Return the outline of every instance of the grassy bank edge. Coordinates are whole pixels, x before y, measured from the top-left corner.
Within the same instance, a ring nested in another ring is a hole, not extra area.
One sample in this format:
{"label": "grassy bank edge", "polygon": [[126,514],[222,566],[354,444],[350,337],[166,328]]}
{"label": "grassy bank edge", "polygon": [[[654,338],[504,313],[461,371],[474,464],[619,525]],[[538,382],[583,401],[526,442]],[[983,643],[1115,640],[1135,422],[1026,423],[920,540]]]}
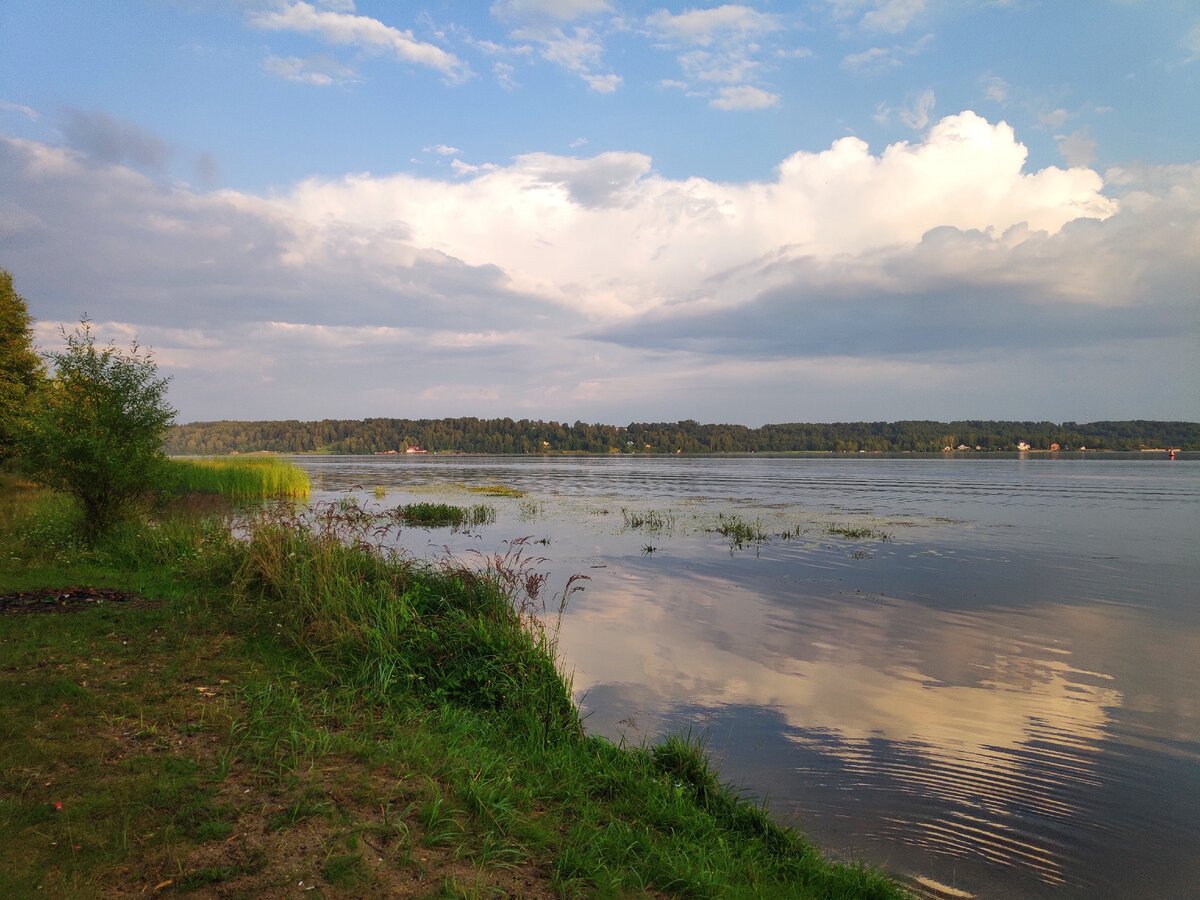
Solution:
{"label": "grassy bank edge", "polygon": [[[829,862],[795,832],[773,824],[762,810],[721,784],[699,746],[677,737],[655,747],[623,748],[584,734],[553,656],[553,635],[542,628],[520,559],[495,559],[481,578],[465,571],[420,568],[345,538],[354,534],[353,512],[317,526],[272,514],[252,523],[246,541],[232,541],[225,527],[181,518],[127,528],[92,549],[72,541],[69,513],[56,499],[25,492],[0,521],[0,591],[79,584],[129,589],[164,604],[101,608],[68,615],[0,617],[0,668],[14,725],[1,748],[0,829],[7,837],[0,888],[7,896],[47,885],[65,894],[116,893],[134,886],[184,891],[217,884],[230,891],[255,892],[306,879],[327,894],[442,893],[450,896],[667,894],[694,896],[895,897],[902,891],[877,871]],[[90,739],[135,720],[137,733],[184,735],[153,752],[122,756]],[[271,836],[313,833],[321,851],[310,864],[276,858],[285,844],[256,835],[266,821]],[[91,817],[66,830],[50,796],[70,792]],[[173,785],[192,799],[196,820],[180,824],[160,796]],[[78,666],[115,671],[117,681],[98,689]],[[242,855],[212,863],[213,847],[231,841]],[[214,686],[221,708],[190,688],[195,681]],[[116,774],[97,766],[96,753],[120,757]],[[194,735],[206,737],[206,752],[179,752]],[[127,821],[159,822],[131,840]],[[83,801],[112,780],[108,803]]]}

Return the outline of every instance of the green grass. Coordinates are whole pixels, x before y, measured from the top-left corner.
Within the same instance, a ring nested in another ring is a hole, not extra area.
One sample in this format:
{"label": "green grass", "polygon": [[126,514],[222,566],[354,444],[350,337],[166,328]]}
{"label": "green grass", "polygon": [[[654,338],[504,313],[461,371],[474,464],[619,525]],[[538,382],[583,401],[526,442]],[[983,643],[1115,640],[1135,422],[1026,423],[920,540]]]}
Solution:
{"label": "green grass", "polygon": [[239,457],[235,458],[170,459],[166,481],[171,492],[176,494],[197,493],[215,494],[239,501],[288,497],[306,498],[310,491],[309,478],[303,470],[287,461],[271,457]]}
{"label": "green grass", "polygon": [[770,540],[770,536],[765,532],[759,522],[750,522],[734,514],[726,515],[722,513],[718,515],[718,521],[715,527],[710,530],[723,536],[729,540],[731,550],[740,549],[748,545],[760,545]]}
{"label": "green grass", "polygon": [[483,504],[466,507],[442,503],[419,502],[397,507],[392,514],[395,521],[411,526],[424,527],[446,527],[465,528],[494,523],[497,513],[493,507]]}
{"label": "green grass", "polygon": [[469,492],[488,496],[499,497],[520,498],[525,496],[526,491],[507,485],[498,483],[496,484],[477,486],[467,486],[466,489]]}
{"label": "green grass", "polygon": [[663,511],[657,510],[633,511],[623,508],[621,512],[624,520],[624,527],[631,530],[642,529],[651,532],[671,531],[675,525],[675,515],[669,510]]}
{"label": "green grass", "polygon": [[878,540],[884,542],[891,542],[891,534],[881,529],[868,526],[847,526],[831,524],[824,529],[828,535],[841,537],[852,540]]}
{"label": "green grass", "polygon": [[216,887],[231,895],[278,895],[313,885],[323,895],[565,896],[634,895],[892,898],[903,893],[877,871],[829,863],[797,833],[775,825],[765,811],[720,782],[700,745],[677,737],[655,747],[624,748],[585,733],[555,658],[553,614],[570,596],[543,597],[545,580],[518,541],[504,554],[428,567],[389,553],[371,541],[387,523],[358,507],[327,507],[301,513],[265,510],[240,518],[236,540],[225,523],[163,522],[120,530],[87,550],[22,537],[31,531],[46,537],[70,530],[51,498],[5,491],[0,506],[0,591],[61,579],[136,588],[156,603],[111,605],[64,615],[0,616],[0,834],[0,896],[76,896]]}

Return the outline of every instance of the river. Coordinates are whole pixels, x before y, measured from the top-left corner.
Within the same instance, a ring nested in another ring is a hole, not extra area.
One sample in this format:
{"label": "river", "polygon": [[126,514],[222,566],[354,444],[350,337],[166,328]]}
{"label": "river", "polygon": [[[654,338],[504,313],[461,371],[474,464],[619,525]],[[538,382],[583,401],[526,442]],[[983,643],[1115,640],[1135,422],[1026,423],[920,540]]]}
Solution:
{"label": "river", "polygon": [[[368,506],[430,501],[494,506],[496,522],[467,531],[405,529],[401,544],[418,558],[498,552],[517,537],[558,589],[572,573],[587,574],[586,589],[571,596],[560,632],[560,652],[591,731],[634,743],[684,731],[705,741],[721,773],[834,854],[883,866],[934,897],[1194,897],[1200,883],[1200,511],[1200,459],[1089,455],[1082,457],[470,457],[294,457],[313,479],[314,501],[354,496]],[[738,541],[717,531],[735,518],[767,539]],[[518,488],[524,497],[490,497],[467,490],[496,483]]]}

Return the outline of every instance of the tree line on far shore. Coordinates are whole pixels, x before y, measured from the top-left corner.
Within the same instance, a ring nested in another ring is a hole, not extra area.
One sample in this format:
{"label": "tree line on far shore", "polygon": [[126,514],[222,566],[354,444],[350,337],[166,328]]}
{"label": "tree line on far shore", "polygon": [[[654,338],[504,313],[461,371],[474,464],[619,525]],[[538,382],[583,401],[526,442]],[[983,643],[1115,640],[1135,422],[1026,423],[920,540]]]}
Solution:
{"label": "tree line on far shore", "polygon": [[986,452],[1015,451],[1022,442],[1035,449],[1136,451],[1151,448],[1200,449],[1200,423],[1138,420],[1077,423],[978,420],[949,422],[923,421],[771,424],[756,428],[726,424],[702,424],[691,420],[669,423],[633,423],[623,426],[519,419],[466,417],[434,419],[373,418],[360,420],[213,421],[173,426],[168,435],[166,449],[171,454],[217,454],[257,452],[401,453],[413,447],[432,452],[511,454],[564,453],[608,453],[869,452],[940,452],[947,448]]}

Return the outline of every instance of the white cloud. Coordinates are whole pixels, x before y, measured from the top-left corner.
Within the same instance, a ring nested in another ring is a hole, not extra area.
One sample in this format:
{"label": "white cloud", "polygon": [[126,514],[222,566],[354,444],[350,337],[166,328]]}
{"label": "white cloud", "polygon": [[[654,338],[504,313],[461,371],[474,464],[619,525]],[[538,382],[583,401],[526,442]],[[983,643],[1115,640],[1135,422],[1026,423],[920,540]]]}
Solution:
{"label": "white cloud", "polygon": [[919,55],[933,42],[933,34],[928,34],[911,44],[886,47],[873,47],[861,52],[850,54],[843,58],[841,66],[848,71],[864,74],[877,74],[901,67],[905,59]]}
{"label": "white cloud", "polygon": [[1003,106],[1008,103],[1011,92],[1011,87],[1004,79],[994,75],[986,75],[980,80],[984,90],[984,96],[989,100]]}
{"label": "white cloud", "polygon": [[780,99],[779,95],[748,85],[722,87],[715,98],[711,100],[709,105],[717,109],[728,111],[761,110],[778,105]]}
{"label": "white cloud", "polygon": [[746,6],[729,4],[718,7],[705,9],[689,9],[676,15],[665,9],[656,11],[646,18],[647,26],[667,37],[681,42],[703,46],[732,39],[744,40],[779,30],[782,26],[779,16],[760,12]]}
{"label": "white cloud", "polygon": [[880,125],[888,125],[894,118],[898,118],[906,126],[917,131],[924,129],[930,121],[930,113],[935,103],[935,95],[933,89],[928,89],[908,98],[905,104],[897,108],[881,103],[877,112],[873,117]]}
{"label": "white cloud", "polygon": [[19,114],[32,121],[37,121],[40,117],[39,113],[33,108],[26,105],[16,103],[0,99],[0,110]]}
{"label": "white cloud", "polygon": [[515,73],[515,69],[511,64],[501,61],[493,63],[492,70],[500,87],[506,90],[511,90],[515,88],[517,84],[514,77]]}
{"label": "white cloud", "polygon": [[515,39],[529,42],[538,47],[541,58],[579,77],[592,90],[598,93],[612,93],[621,85],[622,79],[619,75],[603,72],[604,43],[590,27],[577,26],[569,33],[556,25],[530,25],[517,29],[512,35]]}
{"label": "white cloud", "polygon": [[610,94],[615,92],[623,82],[621,76],[610,73],[608,74],[588,74],[582,75],[583,79],[590,89],[597,93]]}
{"label": "white cloud", "polygon": [[[163,185],[120,165],[91,163],[83,154],[28,141],[0,140],[0,248],[39,320],[70,321],[82,311],[128,323],[144,336],[163,328],[181,406],[214,414],[481,414],[490,407],[447,399],[497,391],[504,409],[593,418],[652,415],[649,396],[633,387],[648,380],[679,386],[664,403],[700,403],[723,390],[714,372],[741,371],[741,386],[759,386],[785,403],[771,383],[783,364],[815,367],[832,353],[849,369],[885,366],[890,359],[936,358],[966,397],[995,375],[955,361],[1014,353],[1069,352],[1099,385],[1118,345],[1126,362],[1165,358],[1165,393],[1180,410],[1195,410],[1196,373],[1166,351],[1200,337],[1193,301],[1200,276],[1200,166],[1109,171],[1105,178],[1084,168],[1026,170],[1027,153],[1009,126],[966,112],[936,122],[920,139],[873,150],[856,137],[785,158],[772,179],[746,183],[663,177],[644,154],[614,151],[584,158],[532,152],[500,165],[473,166],[456,159],[440,179],[406,174],[307,180],[271,197]],[[410,362],[406,397],[370,386],[396,357]],[[752,416],[730,396],[729,416]]]}
{"label": "white cloud", "polygon": [[612,5],[606,0],[499,0],[490,7],[491,14],[505,21],[520,21],[545,19],[563,22],[600,14],[610,10]]}
{"label": "white cloud", "polygon": [[1060,128],[1066,123],[1071,114],[1067,110],[1060,108],[1039,112],[1038,119],[1039,123],[1048,128]]}
{"label": "white cloud", "polygon": [[884,0],[863,15],[861,23],[864,28],[891,33],[898,33],[907,29],[912,20],[925,11],[925,0]]}
{"label": "white cloud", "polygon": [[905,31],[914,20],[925,12],[927,0],[828,0],[835,19],[843,21],[857,20],[857,26],[864,30],[897,34]]}
{"label": "white cloud", "polygon": [[1189,63],[1200,60],[1200,20],[1184,35],[1181,41],[1181,45],[1187,53],[1185,61]]}
{"label": "white cloud", "polygon": [[1096,143],[1085,129],[1079,129],[1067,135],[1056,135],[1055,139],[1064,161],[1070,166],[1090,166],[1095,158]]}
{"label": "white cloud", "polygon": [[435,153],[444,156],[458,156],[462,151],[456,147],[444,144],[437,144],[435,145],[423,148],[423,152],[430,153]]}
{"label": "white cloud", "polygon": [[[760,40],[783,30],[783,19],[778,15],[763,13],[743,5],[727,4],[710,9],[689,9],[677,14],[666,10],[659,10],[646,17],[645,24],[650,34],[665,44],[679,49],[677,60],[685,75],[693,82],[724,85],[713,94],[707,89],[696,91],[695,96],[708,96],[710,107],[723,110],[767,108],[776,104],[780,97],[758,85],[766,50]],[[660,86],[688,88],[687,82],[672,80],[660,81]]]}
{"label": "white cloud", "polygon": [[263,69],[271,74],[289,81],[317,86],[326,86],[355,80],[357,76],[355,70],[328,56],[322,55],[305,58],[269,56],[263,62]]}
{"label": "white cloud", "polygon": [[469,68],[453,54],[433,44],[417,40],[411,31],[398,29],[371,17],[319,8],[307,2],[293,2],[275,11],[251,13],[249,23],[260,29],[315,34],[329,43],[389,51],[399,60],[435,69],[452,81],[460,81],[469,75]]}

